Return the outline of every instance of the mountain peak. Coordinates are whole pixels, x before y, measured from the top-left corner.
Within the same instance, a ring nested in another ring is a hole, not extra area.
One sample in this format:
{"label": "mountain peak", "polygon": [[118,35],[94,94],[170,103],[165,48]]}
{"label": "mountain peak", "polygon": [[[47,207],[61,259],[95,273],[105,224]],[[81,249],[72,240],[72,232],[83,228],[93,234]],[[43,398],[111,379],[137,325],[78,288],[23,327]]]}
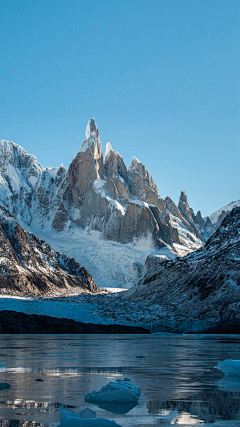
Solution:
{"label": "mountain peak", "polygon": [[138,159],[134,156],[131,163],[129,167],[129,169],[134,167],[134,166],[142,164]]}
{"label": "mountain peak", "polygon": [[109,141],[106,145],[106,149],[104,159],[107,160],[108,156],[109,158],[111,152],[115,150],[113,150],[111,144]]}
{"label": "mountain peak", "polygon": [[85,132],[86,138],[81,145],[80,148],[79,152],[84,152],[88,150],[86,149],[91,149],[92,152],[95,158],[103,157],[102,156],[102,149],[97,126],[94,118],[91,119],[89,119]]}
{"label": "mountain peak", "polygon": [[180,195],[179,201],[182,201],[184,203],[188,203],[187,200],[186,192],[183,190],[181,190]]}
{"label": "mountain peak", "polygon": [[95,120],[95,118],[91,118],[93,119],[89,119],[88,123],[86,127],[85,136],[86,134],[86,139],[88,140],[94,135],[98,136],[98,130]]}

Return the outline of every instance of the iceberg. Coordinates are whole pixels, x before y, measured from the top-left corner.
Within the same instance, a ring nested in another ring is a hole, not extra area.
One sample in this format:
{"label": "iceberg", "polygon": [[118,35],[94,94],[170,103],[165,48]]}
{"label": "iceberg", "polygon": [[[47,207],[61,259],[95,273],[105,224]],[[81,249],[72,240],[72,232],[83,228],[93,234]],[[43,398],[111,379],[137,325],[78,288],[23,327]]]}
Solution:
{"label": "iceberg", "polygon": [[235,360],[227,359],[229,360],[225,360],[222,362],[217,363],[217,364],[216,368],[220,370],[221,370],[224,375],[235,376],[239,376],[240,378],[240,360]]}
{"label": "iceberg", "polygon": [[[91,409],[87,408],[79,414],[66,408],[60,407],[59,411],[60,417],[60,423],[59,427],[96,427],[94,426],[101,427],[122,427],[114,421],[102,418],[91,418],[93,417],[95,413]],[[84,415],[90,418],[82,418]]]}
{"label": "iceberg", "polygon": [[134,402],[138,402],[140,396],[141,390],[140,388],[136,386],[132,383],[126,378],[123,380],[118,380],[115,382],[111,382],[104,387],[99,391],[94,391],[86,395],[85,396],[85,401],[89,403],[110,402],[115,403]]}
{"label": "iceberg", "polygon": [[66,419],[70,418],[75,419],[80,419],[80,415],[77,413],[73,411],[63,407],[60,407],[59,410],[60,423],[61,423]]}
{"label": "iceberg", "polygon": [[90,409],[91,408],[86,408],[80,413],[79,414],[80,418],[87,419],[92,418],[96,418],[96,412]]}

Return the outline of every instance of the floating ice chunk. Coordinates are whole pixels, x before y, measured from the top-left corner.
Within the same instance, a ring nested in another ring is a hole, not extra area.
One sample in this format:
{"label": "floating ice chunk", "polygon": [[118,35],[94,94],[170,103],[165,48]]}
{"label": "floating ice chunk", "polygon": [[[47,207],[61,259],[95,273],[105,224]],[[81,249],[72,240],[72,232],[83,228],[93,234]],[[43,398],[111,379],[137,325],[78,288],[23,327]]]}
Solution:
{"label": "floating ice chunk", "polygon": [[222,362],[219,362],[216,367],[217,367],[217,369],[221,370],[224,375],[239,376],[240,378],[240,360],[233,360],[229,359]]}
{"label": "floating ice chunk", "polygon": [[81,412],[79,413],[79,417],[85,419],[96,418],[96,412],[90,409],[90,408],[86,408]]}
{"label": "floating ice chunk", "polygon": [[136,386],[127,379],[123,380],[125,381],[119,380],[115,382],[111,382],[104,387],[98,392],[94,391],[92,393],[85,395],[85,401],[90,403],[107,402],[119,403],[128,402],[138,402],[141,392],[140,388]]}
{"label": "floating ice chunk", "polygon": [[[66,408],[60,407],[59,411],[60,419],[60,423],[59,427],[92,427],[96,426],[99,427],[122,427],[113,421],[101,418],[95,418],[96,414],[95,412],[88,408],[84,410],[79,414]],[[84,414],[85,418],[82,417]]]}
{"label": "floating ice chunk", "polygon": [[66,419],[70,418],[75,419],[80,419],[80,415],[77,413],[73,411],[63,407],[60,407],[59,409],[60,423],[61,423]]}

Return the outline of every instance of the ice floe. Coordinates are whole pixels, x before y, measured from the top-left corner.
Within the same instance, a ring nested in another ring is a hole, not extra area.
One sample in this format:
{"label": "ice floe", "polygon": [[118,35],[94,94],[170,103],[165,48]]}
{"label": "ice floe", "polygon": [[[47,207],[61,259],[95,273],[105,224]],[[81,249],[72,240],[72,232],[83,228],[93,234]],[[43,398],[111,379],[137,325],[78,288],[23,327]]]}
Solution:
{"label": "ice floe", "polygon": [[130,402],[138,402],[141,392],[140,388],[136,386],[132,383],[126,377],[125,380],[118,380],[115,382],[111,382],[105,386],[99,391],[94,391],[86,395],[85,396],[85,401],[90,403],[107,402],[117,403]]}

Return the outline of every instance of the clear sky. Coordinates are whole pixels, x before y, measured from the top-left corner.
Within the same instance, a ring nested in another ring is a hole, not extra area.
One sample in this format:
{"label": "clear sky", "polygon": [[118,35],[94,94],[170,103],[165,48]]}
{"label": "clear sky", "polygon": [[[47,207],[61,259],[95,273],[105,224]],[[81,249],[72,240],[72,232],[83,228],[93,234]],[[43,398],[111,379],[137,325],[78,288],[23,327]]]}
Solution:
{"label": "clear sky", "polygon": [[234,0],[5,0],[0,2],[0,59],[0,138],[12,140],[36,156],[43,166],[68,166],[84,138],[85,127],[89,118],[95,117],[103,146],[110,141],[114,149],[120,152],[128,167],[134,155],[144,163],[156,181],[161,197],[169,196],[177,203],[180,191],[184,189],[194,210],[201,210],[203,215],[207,215],[234,200],[240,199],[240,174],[239,169],[240,147],[239,135],[240,125],[240,0]]}

